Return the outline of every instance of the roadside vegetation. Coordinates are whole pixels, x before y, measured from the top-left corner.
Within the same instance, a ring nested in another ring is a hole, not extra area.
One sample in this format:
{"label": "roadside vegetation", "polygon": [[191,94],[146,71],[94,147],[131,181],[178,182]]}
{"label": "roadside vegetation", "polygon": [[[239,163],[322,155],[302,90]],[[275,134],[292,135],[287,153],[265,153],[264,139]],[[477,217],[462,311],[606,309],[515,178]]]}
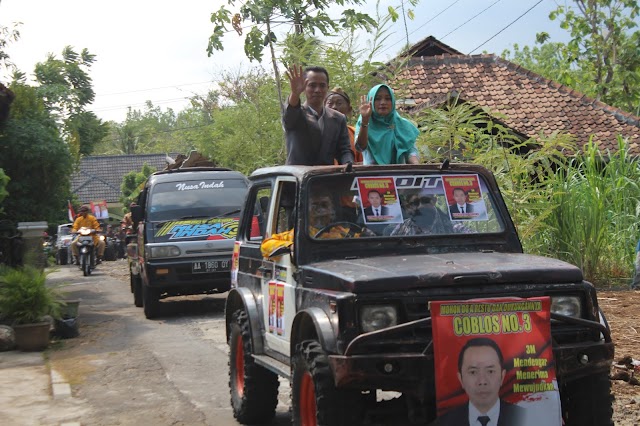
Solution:
{"label": "roadside vegetation", "polygon": [[[324,12],[341,5],[358,6],[362,1],[324,2],[312,17],[292,3],[274,0],[269,2],[229,3],[229,8],[212,11],[213,32],[209,41],[210,56],[223,50],[223,36],[244,36],[247,56],[257,64],[249,69],[227,69],[218,76],[216,89],[191,97],[191,106],[181,111],[164,110],[150,102],[142,109],[130,109],[124,122],[103,122],[87,110],[94,96],[89,72],[95,57],[86,50],[63,49],[61,57],[50,56],[35,68],[36,82],[28,85],[24,73],[14,68],[2,48],[19,40],[17,29],[0,28],[0,76],[18,96],[5,125],[0,130],[0,221],[47,220],[52,223],[65,221],[70,176],[81,155],[117,155],[198,151],[220,165],[248,173],[259,167],[284,164],[285,156],[280,105],[289,83],[277,70],[292,63],[325,65],[331,76],[330,87],[341,86],[351,97],[353,108],[376,80],[376,73],[384,70],[387,79],[404,66],[401,59],[380,63],[381,53],[399,57],[406,45],[393,54],[388,39],[393,22],[411,20],[416,0],[400,0],[395,7],[378,7],[376,16],[347,13],[332,21]],[[588,279],[600,285],[626,284],[633,273],[634,246],[640,234],[637,219],[640,208],[638,160],[629,156],[626,141],[619,139],[616,153],[598,152],[594,143],[587,143],[580,151],[571,136],[560,134],[540,135],[534,140],[518,140],[484,111],[454,99],[442,108],[420,112],[412,117],[424,131],[418,143],[425,161],[474,161],[494,170],[527,252],[558,257],[581,267]],[[602,101],[638,115],[640,111],[640,33],[637,29],[638,0],[574,0],[554,11],[551,17],[572,36],[568,43],[559,43],[539,32],[535,46],[515,46],[501,54],[506,59]],[[293,30],[280,40],[268,27],[274,16],[291,21]],[[123,184],[126,202],[133,198],[140,176],[149,170],[130,174]],[[243,34],[241,28],[258,22],[262,31]],[[361,28],[367,29],[367,44],[357,37]]]}
{"label": "roadside vegetation", "polygon": [[640,212],[640,169],[637,157],[630,157],[628,143],[618,136],[617,151],[601,153],[594,142],[590,140],[579,152],[574,139],[567,135],[556,134],[523,141],[519,141],[502,126],[493,122],[487,113],[464,103],[459,105],[454,98],[445,108],[423,111],[417,118],[423,132],[417,143],[424,156],[432,162],[449,161],[463,161],[479,163],[493,171],[517,228],[526,252],[558,258],[581,267],[588,280],[600,286],[628,285],[632,277],[636,243],[640,234],[640,228],[637,217]]}

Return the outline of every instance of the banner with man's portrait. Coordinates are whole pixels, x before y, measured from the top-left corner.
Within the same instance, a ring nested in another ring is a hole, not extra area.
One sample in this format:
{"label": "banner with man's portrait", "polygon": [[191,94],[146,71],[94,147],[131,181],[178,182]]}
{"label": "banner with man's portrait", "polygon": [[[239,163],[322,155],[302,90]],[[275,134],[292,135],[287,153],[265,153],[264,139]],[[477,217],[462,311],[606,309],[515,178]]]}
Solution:
{"label": "banner with man's portrait", "polygon": [[99,201],[91,201],[90,206],[92,214],[97,218],[95,219],[105,220],[109,218],[109,214],[106,200]]}
{"label": "banner with man's portrait", "polygon": [[562,426],[559,390],[556,378],[550,326],[550,297],[527,298],[529,299],[512,298],[478,299],[463,301],[438,301],[429,303],[432,319],[436,373],[436,390],[438,418],[436,424],[440,426],[466,424],[473,418],[483,423],[501,416],[501,423],[513,426]]}

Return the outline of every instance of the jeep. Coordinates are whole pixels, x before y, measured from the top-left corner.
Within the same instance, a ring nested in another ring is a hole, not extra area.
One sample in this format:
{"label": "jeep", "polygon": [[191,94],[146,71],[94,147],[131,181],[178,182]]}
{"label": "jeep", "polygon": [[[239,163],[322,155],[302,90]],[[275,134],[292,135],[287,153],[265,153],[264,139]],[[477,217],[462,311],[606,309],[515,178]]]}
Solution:
{"label": "jeep", "polygon": [[557,259],[525,254],[493,174],[477,164],[448,164],[365,166],[283,166],[259,169],[252,173],[232,257],[231,288],[225,304],[226,331],[229,348],[229,384],[234,417],[242,424],[267,424],[275,414],[280,376],[290,380],[293,425],[416,424],[438,424],[436,377],[440,368],[436,361],[432,306],[439,303],[507,298],[519,300],[545,299],[549,302],[546,323],[557,381],[551,385],[558,404],[557,424],[602,426],[612,424],[612,399],[608,374],[615,351],[608,325],[598,305],[595,286],[584,280],[580,269]]}

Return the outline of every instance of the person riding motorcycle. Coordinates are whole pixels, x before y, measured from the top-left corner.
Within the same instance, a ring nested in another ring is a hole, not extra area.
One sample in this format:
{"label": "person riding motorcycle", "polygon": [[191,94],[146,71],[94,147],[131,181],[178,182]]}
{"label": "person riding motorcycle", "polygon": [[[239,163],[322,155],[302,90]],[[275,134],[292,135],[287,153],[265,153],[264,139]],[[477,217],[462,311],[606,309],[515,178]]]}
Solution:
{"label": "person riding motorcycle", "polygon": [[[78,216],[74,222],[71,233],[77,234],[78,230],[83,227],[85,227],[96,230],[96,232],[100,232],[101,228],[100,224],[94,215],[89,214],[90,210],[89,206],[84,205],[79,208]],[[97,263],[101,263],[105,249],[105,242],[99,238],[98,234],[93,234],[92,237],[94,244],[97,250]],[[72,251],[75,259],[77,259],[79,254],[77,242],[78,242],[78,236],[76,236],[71,245]]]}

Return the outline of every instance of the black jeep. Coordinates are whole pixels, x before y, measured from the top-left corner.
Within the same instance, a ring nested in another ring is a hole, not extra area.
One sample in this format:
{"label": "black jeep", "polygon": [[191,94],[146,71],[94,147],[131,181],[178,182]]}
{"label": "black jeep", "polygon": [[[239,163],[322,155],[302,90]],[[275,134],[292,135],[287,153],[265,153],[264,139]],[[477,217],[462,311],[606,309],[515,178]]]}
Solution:
{"label": "black jeep", "polygon": [[[609,329],[599,306],[594,286],[584,280],[579,268],[557,260],[525,254],[493,175],[483,167],[467,164],[435,165],[284,167],[259,169],[250,176],[250,186],[241,218],[232,261],[232,287],[226,302],[226,324],[230,355],[230,389],[235,418],[243,424],[266,423],[274,416],[278,391],[278,374],[291,380],[293,423],[297,425],[422,424],[437,422],[434,341],[430,303],[437,301],[460,301],[509,297],[550,299],[550,337],[557,381],[554,395],[560,394],[562,422],[566,425],[612,425],[612,413],[609,370],[614,351]],[[395,399],[380,398],[391,392]]]}

